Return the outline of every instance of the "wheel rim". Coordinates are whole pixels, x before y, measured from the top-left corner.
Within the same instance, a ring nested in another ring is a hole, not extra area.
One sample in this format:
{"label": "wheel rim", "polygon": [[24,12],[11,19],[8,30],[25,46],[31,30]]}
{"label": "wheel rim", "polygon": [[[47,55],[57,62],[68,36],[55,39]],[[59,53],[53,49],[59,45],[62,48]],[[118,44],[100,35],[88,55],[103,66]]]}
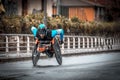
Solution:
{"label": "wheel rim", "polygon": [[57,41],[56,42],[54,46],[55,54],[58,64],[61,65],[62,64],[62,60],[61,51]]}
{"label": "wheel rim", "polygon": [[35,46],[33,51],[32,54],[32,58],[33,66],[37,66],[36,65],[39,59],[39,55],[40,56],[37,50],[36,51],[36,46]]}

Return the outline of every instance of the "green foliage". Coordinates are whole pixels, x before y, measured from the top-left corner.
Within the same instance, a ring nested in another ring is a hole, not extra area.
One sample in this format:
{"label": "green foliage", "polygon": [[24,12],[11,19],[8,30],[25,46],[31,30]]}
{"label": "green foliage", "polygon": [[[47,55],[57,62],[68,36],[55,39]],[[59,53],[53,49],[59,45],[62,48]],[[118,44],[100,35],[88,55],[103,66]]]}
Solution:
{"label": "green foliage", "polygon": [[79,18],[77,17],[72,17],[71,20],[73,22],[80,22]]}
{"label": "green foliage", "polygon": [[20,22],[21,18],[20,16],[3,16],[0,24],[0,29],[1,31],[0,32],[5,33],[20,33],[21,31],[20,26],[21,28],[21,22],[20,24],[21,20]]}
{"label": "green foliage", "polygon": [[[74,17],[70,19],[66,18],[63,16],[58,16],[54,17],[47,17],[47,27],[51,29],[56,29],[58,28],[58,24],[61,25],[65,32],[66,34],[68,29],[70,30],[70,33],[67,34],[70,34],[71,33],[79,35],[87,35],[91,36],[89,35],[96,36],[109,36],[120,35],[120,22],[97,22],[95,21],[91,22],[87,22],[81,21],[76,17]],[[0,23],[0,33],[17,33],[22,34],[20,33],[27,34],[31,34],[30,27],[31,29],[31,25],[32,26],[38,27],[39,24],[43,22],[43,13],[38,14],[32,15],[32,14],[24,16],[3,16]]]}

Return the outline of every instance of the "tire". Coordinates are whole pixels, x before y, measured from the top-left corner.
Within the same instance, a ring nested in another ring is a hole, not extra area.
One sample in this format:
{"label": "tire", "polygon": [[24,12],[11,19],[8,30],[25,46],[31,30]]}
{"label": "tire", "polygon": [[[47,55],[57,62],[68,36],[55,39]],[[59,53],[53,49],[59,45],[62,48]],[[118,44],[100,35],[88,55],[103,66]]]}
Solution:
{"label": "tire", "polygon": [[56,38],[55,39],[55,44],[54,42],[53,47],[55,54],[56,59],[59,65],[62,65],[62,57],[60,47],[58,42]]}
{"label": "tire", "polygon": [[37,50],[37,45],[35,45],[33,49],[32,56],[32,60],[34,68],[36,66],[40,56],[40,54]]}

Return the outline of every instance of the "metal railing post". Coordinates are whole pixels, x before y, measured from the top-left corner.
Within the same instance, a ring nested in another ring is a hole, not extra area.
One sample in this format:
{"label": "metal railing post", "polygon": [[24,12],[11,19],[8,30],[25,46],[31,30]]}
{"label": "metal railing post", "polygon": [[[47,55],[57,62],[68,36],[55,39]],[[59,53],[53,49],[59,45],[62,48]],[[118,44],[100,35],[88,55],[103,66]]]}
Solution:
{"label": "metal railing post", "polygon": [[75,49],[75,37],[73,37],[73,49]]}
{"label": "metal railing post", "polygon": [[[62,49],[64,49],[64,44],[62,44]],[[64,43],[64,38],[63,41]]]}
{"label": "metal railing post", "polygon": [[30,51],[30,40],[28,35],[27,37],[27,53],[31,52]]}
{"label": "metal railing post", "polygon": [[4,37],[6,38],[6,52],[9,52],[9,48],[8,41],[8,36]]}
{"label": "metal railing post", "polygon": [[70,39],[71,38],[67,37],[67,41],[68,45],[67,43],[67,48],[70,49]]}
{"label": "metal railing post", "polygon": [[93,38],[91,36],[91,48],[93,48]]}
{"label": "metal railing post", "polygon": [[[62,49],[61,47],[62,51],[62,54],[64,54],[64,44],[62,44]],[[63,40],[64,42],[64,39]]]}
{"label": "metal railing post", "polygon": [[20,43],[19,36],[17,36],[17,56],[19,56],[20,48]]}
{"label": "metal railing post", "polygon": [[119,44],[118,42],[119,48],[120,50],[120,38],[119,40]]}
{"label": "metal railing post", "polygon": [[101,48],[104,49],[104,41],[102,37],[101,40]]}
{"label": "metal railing post", "polygon": [[101,43],[101,38],[99,36],[98,41],[98,49],[101,49],[101,45],[100,47]]}
{"label": "metal railing post", "polygon": [[78,49],[80,49],[80,37],[78,37]]}
{"label": "metal railing post", "polygon": [[120,39],[118,39],[119,43],[118,41],[119,48],[120,50]]}
{"label": "metal railing post", "polygon": [[84,37],[82,37],[83,41],[83,48],[85,48],[85,41]]}
{"label": "metal railing post", "polygon": [[106,51],[106,38],[104,38],[104,48]]}
{"label": "metal railing post", "polygon": [[89,37],[87,37],[87,48],[89,48]]}
{"label": "metal railing post", "polygon": [[110,49],[112,49],[112,38],[110,38],[110,43],[109,46],[110,44]]}

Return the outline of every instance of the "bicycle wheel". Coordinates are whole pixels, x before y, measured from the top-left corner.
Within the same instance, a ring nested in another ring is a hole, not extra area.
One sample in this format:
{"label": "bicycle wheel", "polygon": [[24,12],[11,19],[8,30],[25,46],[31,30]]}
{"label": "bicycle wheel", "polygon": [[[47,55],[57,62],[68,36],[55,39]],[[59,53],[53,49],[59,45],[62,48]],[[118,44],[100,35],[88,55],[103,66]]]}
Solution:
{"label": "bicycle wheel", "polygon": [[35,45],[33,49],[32,56],[33,67],[34,66],[36,66],[40,56],[39,52],[37,50],[37,45]]}
{"label": "bicycle wheel", "polygon": [[56,59],[59,65],[63,64],[62,63],[62,57],[60,47],[58,42],[56,38],[55,39],[55,44],[54,42],[53,47],[55,54]]}

